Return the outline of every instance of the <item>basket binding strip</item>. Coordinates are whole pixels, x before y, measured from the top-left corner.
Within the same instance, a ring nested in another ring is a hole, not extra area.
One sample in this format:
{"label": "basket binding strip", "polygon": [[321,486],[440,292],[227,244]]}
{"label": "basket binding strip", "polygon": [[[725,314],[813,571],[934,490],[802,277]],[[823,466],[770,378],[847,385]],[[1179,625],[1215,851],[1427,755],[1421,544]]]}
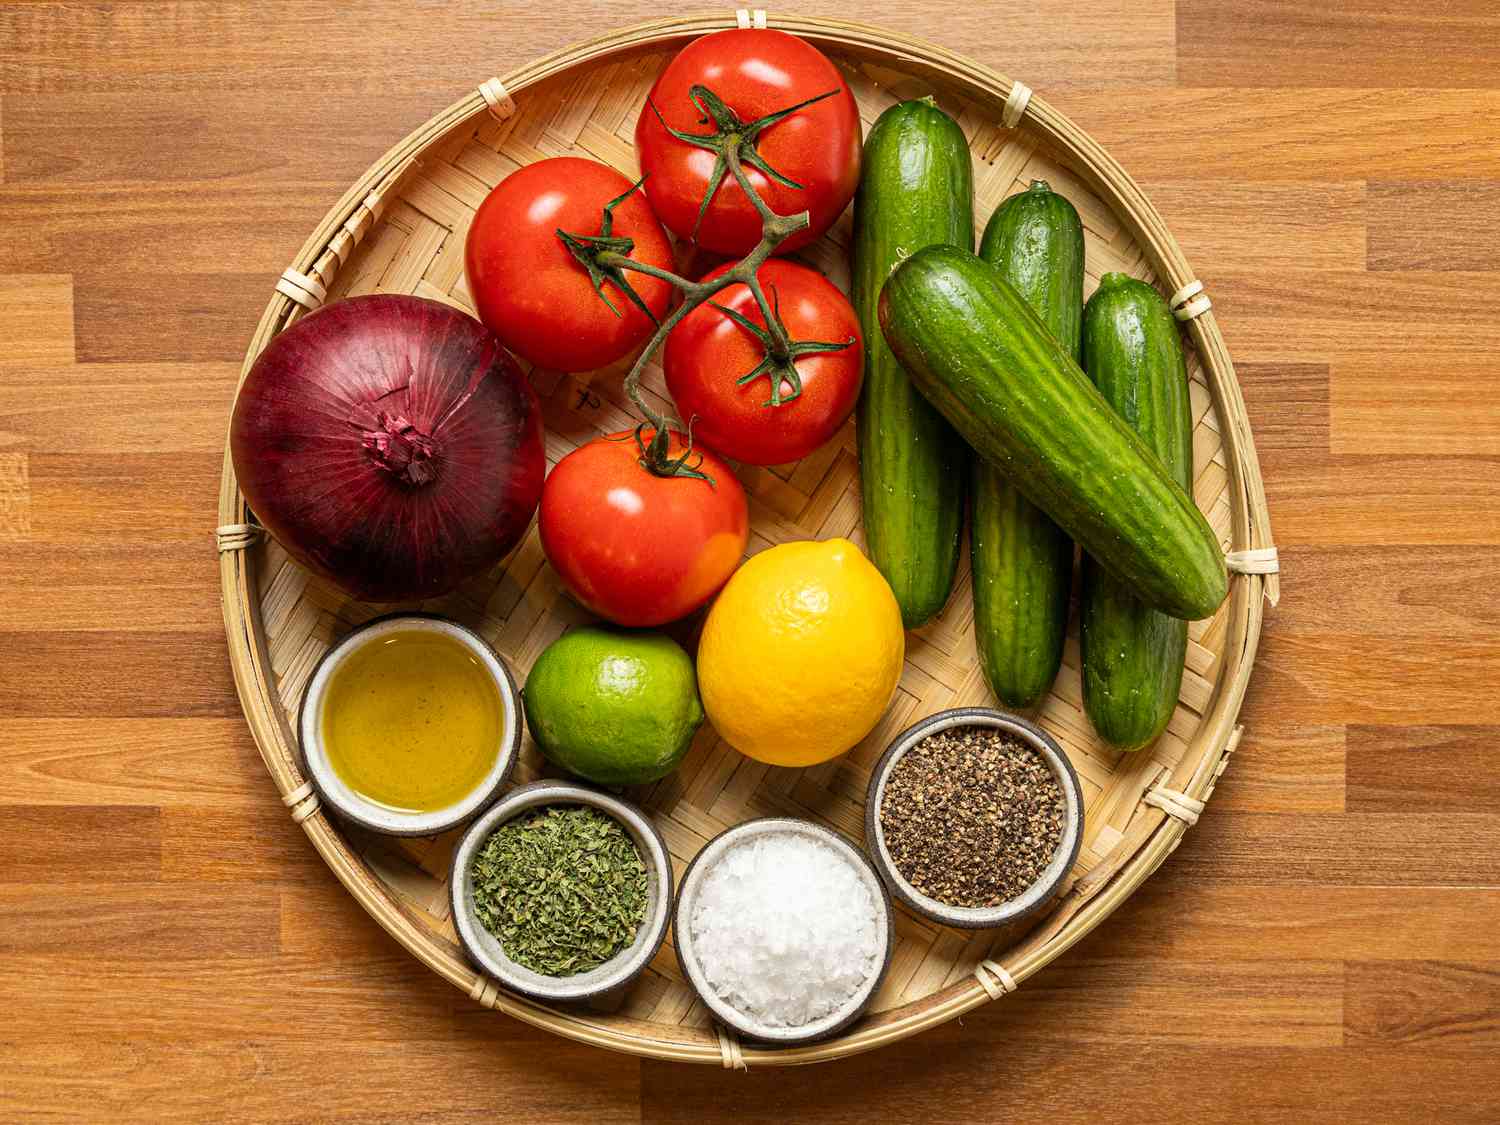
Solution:
{"label": "basket binding strip", "polygon": [[[1089,797],[1089,834],[1071,889],[1031,935],[1007,949],[901,917],[896,966],[876,1002],[879,1013],[831,1041],[783,1051],[744,1045],[715,1029],[675,977],[673,954],[665,950],[616,1015],[556,1011],[509,995],[470,968],[453,945],[440,902],[443,842],[384,845],[343,836],[304,787],[289,721],[312,663],[338,633],[374,614],[308,577],[250,523],[226,455],[218,539],[231,657],[245,712],[266,764],[294,815],[311,803],[302,828],[352,895],[418,958],[483,1004],[579,1040],[654,1057],[738,1067],[818,1061],[891,1043],[1011,991],[1100,921],[1169,855],[1212,791],[1242,733],[1234,721],[1253,662],[1263,608],[1280,590],[1258,469],[1231,362],[1210,316],[1184,321],[1191,343],[1198,501],[1222,537],[1234,579],[1231,599],[1212,621],[1194,624],[1182,705],[1162,744],[1132,757],[1114,755],[1091,743],[1076,699],[1076,649],[1042,715],[1081,771]],[[561,52],[480,86],[394,147],[352,188],[315,231],[282,281],[321,302],[380,286],[468,306],[462,278],[462,234],[486,187],[523,162],[575,151],[634,173],[629,140],[634,113],[664,54],[699,33],[744,23],[738,14],[727,20],[693,17],[658,21]],[[1159,218],[1103,150],[1027,89],[948,52],[853,24],[779,16],[775,26],[814,40],[847,68],[867,127],[893,95],[933,81],[969,135],[976,162],[976,220],[981,224],[1002,197],[1040,175],[1079,204],[1088,233],[1088,274],[1116,268],[1154,281],[1189,308],[1202,292]],[[722,824],[762,809],[816,815],[847,832],[868,750],[801,773],[758,769],[719,744],[696,747],[680,775],[646,795],[679,862]],[[857,480],[849,435],[793,469],[747,473],[758,541],[858,533]],[[499,574],[437,607],[473,622],[522,672],[549,639],[582,616],[557,596],[532,533]],[[939,622],[914,635],[897,709],[871,739],[880,745],[903,724],[941,706],[986,699],[966,634],[962,592]],[[600,430],[625,424],[616,371],[580,378],[532,372],[547,414],[550,460]],[[245,370],[274,334],[307,313],[309,305],[278,286],[247,353]],[[848,217],[804,256],[842,284]],[[535,775],[535,750],[528,747],[518,781]],[[664,395],[659,367],[647,374],[648,393]]]}

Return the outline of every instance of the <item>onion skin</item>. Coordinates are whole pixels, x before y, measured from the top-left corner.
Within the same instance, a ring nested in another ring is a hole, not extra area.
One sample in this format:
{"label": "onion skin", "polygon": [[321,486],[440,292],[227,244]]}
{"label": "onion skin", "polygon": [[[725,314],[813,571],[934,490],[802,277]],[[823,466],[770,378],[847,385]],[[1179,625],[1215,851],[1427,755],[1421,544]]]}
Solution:
{"label": "onion skin", "polygon": [[375,603],[437,598],[500,561],[524,535],[539,501],[545,469],[540,402],[514,360],[478,321],[447,305],[413,296],[380,294],[341,300],[309,315],[275,338],[256,360],[240,389],[231,422],[230,448],[240,488],[261,523],[295,560],[356,598]]}

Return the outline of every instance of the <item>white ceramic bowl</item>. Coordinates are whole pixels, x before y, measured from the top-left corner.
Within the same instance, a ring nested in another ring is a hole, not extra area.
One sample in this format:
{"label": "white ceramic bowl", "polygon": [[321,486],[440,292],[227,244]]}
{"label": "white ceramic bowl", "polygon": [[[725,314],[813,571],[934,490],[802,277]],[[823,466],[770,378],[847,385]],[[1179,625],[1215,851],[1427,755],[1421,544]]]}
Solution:
{"label": "white ceramic bowl", "polygon": [[[461,825],[490,803],[508,780],[519,754],[524,725],[518,692],[506,664],[478,634],[452,620],[425,614],[401,614],[377,619],[349,633],[328,651],[315,669],[304,696],[299,716],[300,738],[306,772],[323,803],[348,820],[377,833],[400,836],[430,836]],[[445,634],[467,648],[490,674],[501,703],[501,728],[494,762],[482,781],[459,801],[444,808],[421,813],[397,811],[360,795],[331,768],[322,739],[322,706],[333,673],[356,651],[393,633],[416,631]]]}
{"label": "white ceramic bowl", "polygon": [[[911,726],[898,735],[873,769],[867,793],[866,814],[866,841],[877,869],[894,896],[912,911],[945,925],[969,929],[994,928],[1024,919],[1040,910],[1057,893],[1077,857],[1083,832],[1084,800],[1077,774],[1058,744],[1043,729],[1013,714],[989,708],[958,708],[940,712]],[[1054,855],[1035,883],[1022,895],[998,906],[979,908],[953,906],[935,899],[916,889],[898,870],[887,847],[879,814],[887,780],[893,768],[910,749],[924,738],[950,728],[968,726],[991,727],[1004,731],[1033,748],[1047,764],[1060,784],[1065,802],[1062,835]]]}
{"label": "white ceramic bowl", "polygon": [[[455,850],[449,881],[452,915],[457,935],[470,960],[510,990],[535,999],[562,1002],[587,1001],[626,985],[645,969],[664,941],[671,913],[673,879],[671,862],[663,838],[640,809],[611,795],[573,783],[545,780],[518,787],[472,824],[464,834]],[[475,916],[471,872],[473,858],[499,825],[534,809],[551,805],[586,805],[613,816],[631,836],[648,874],[646,912],[633,944],[593,970],[565,977],[549,977],[517,964],[506,955],[500,942]]]}
{"label": "white ceramic bowl", "polygon": [[[701,1000],[720,1021],[745,1036],[768,1043],[786,1045],[814,1041],[835,1034],[857,1019],[870,1003],[889,967],[895,944],[894,920],[889,897],[873,866],[861,850],[839,834],[819,824],[796,818],[767,817],[744,822],[717,835],[702,849],[684,874],[680,886],[673,929],[675,949],[681,969]],[[841,1006],[817,1021],[794,1027],[778,1027],[761,1024],[723,1000],[708,981],[692,944],[691,921],[700,887],[706,875],[729,850],[758,835],[795,833],[821,841],[841,853],[868,887],[877,912],[876,926],[880,943],[876,956],[878,967],[869,980]]]}

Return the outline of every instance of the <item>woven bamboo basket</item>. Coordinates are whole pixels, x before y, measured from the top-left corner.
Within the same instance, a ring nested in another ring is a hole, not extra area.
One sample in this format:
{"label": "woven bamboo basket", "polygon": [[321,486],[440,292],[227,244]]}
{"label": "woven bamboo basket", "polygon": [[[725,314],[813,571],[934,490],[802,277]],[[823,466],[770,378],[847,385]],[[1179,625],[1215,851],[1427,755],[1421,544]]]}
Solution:
{"label": "woven bamboo basket", "polygon": [[[423,962],[481,1004],[573,1039],[644,1056],[733,1067],[812,1063],[890,1044],[1004,996],[1098,925],[1159,866],[1197,819],[1242,732],[1236,722],[1255,656],[1265,602],[1277,600],[1276,566],[1262,484],[1241,394],[1208,300],[1165,225],[1133,182],[1097,143],[1022,84],[940,48],[867,26],[777,14],[768,22],[818,44],[847,74],[866,127],[893,101],[931,93],[963,125],[974,157],[977,223],[1033,178],[1045,178],[1074,202],[1085,223],[1087,288],[1111,269],[1152,281],[1168,296],[1189,337],[1197,502],[1219,534],[1234,573],[1231,596],[1213,619],[1194,623],[1180,701],[1167,732],[1148,750],[1122,756],[1098,742],[1082,712],[1076,634],[1070,635],[1064,667],[1038,719],[1065,747],[1087,790],[1087,833],[1066,894],[1027,933],[960,933],[902,914],[893,966],[867,1017],[833,1040],[780,1051],[743,1044],[712,1024],[665,947],[644,976],[608,1009],[555,1010],[506,993],[466,962],[449,921],[445,881],[454,836],[405,842],[365,835],[328,817],[302,773],[291,720],[314,664],[335,638],[378,612],[312,578],[255,528],[225,453],[218,536],[224,612],[234,675],[249,724],[281,799],[335,874],[372,917]],[[765,26],[765,12],[728,12],[650,22],[571,47],[480,86],[392,147],[331,209],[278,283],[247,351],[245,370],[276,333],[324,301],[375,291],[414,293],[471,309],[461,264],[468,223],[489,188],[517,167],[549,155],[583,154],[637,176],[632,127],[653,78],[675,49],[695,36],[729,26]],[[991,703],[974,656],[968,575],[964,571],[942,617],[911,635],[897,698],[872,734],[845,757],[807,770],[776,769],[742,758],[705,726],[677,774],[633,794],[651,813],[681,870],[710,836],[743,819],[766,814],[809,816],[859,840],[867,773],[891,737],[911,722],[947,706]],[[429,608],[476,627],[523,677],[543,647],[586,615],[562,594],[533,530],[500,568]],[[862,541],[853,426],[799,465],[741,471],[752,505],[751,551],[785,540],[844,536]],[[592,437],[631,424],[620,383],[623,366],[581,376],[529,372],[544,405],[549,463]],[[848,214],[802,256],[847,289]],[[516,782],[541,776],[546,766],[528,739]],[[661,369],[654,367],[644,383],[666,405]]]}

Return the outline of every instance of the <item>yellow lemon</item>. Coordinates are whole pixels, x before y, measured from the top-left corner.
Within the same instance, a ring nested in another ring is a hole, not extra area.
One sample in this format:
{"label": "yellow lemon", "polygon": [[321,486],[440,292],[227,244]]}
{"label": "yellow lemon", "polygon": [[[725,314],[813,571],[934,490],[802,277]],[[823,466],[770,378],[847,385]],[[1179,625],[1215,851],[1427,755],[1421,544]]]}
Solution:
{"label": "yellow lemon", "polygon": [[707,617],[698,652],[698,683],[705,711],[723,738],[745,755],[780,767],[816,764],[845,752],[870,732],[891,701],[903,668],[905,639],[899,607],[886,580],[853,543],[841,538],[820,542],[805,541],[782,544],[753,556],[729,579]]}

